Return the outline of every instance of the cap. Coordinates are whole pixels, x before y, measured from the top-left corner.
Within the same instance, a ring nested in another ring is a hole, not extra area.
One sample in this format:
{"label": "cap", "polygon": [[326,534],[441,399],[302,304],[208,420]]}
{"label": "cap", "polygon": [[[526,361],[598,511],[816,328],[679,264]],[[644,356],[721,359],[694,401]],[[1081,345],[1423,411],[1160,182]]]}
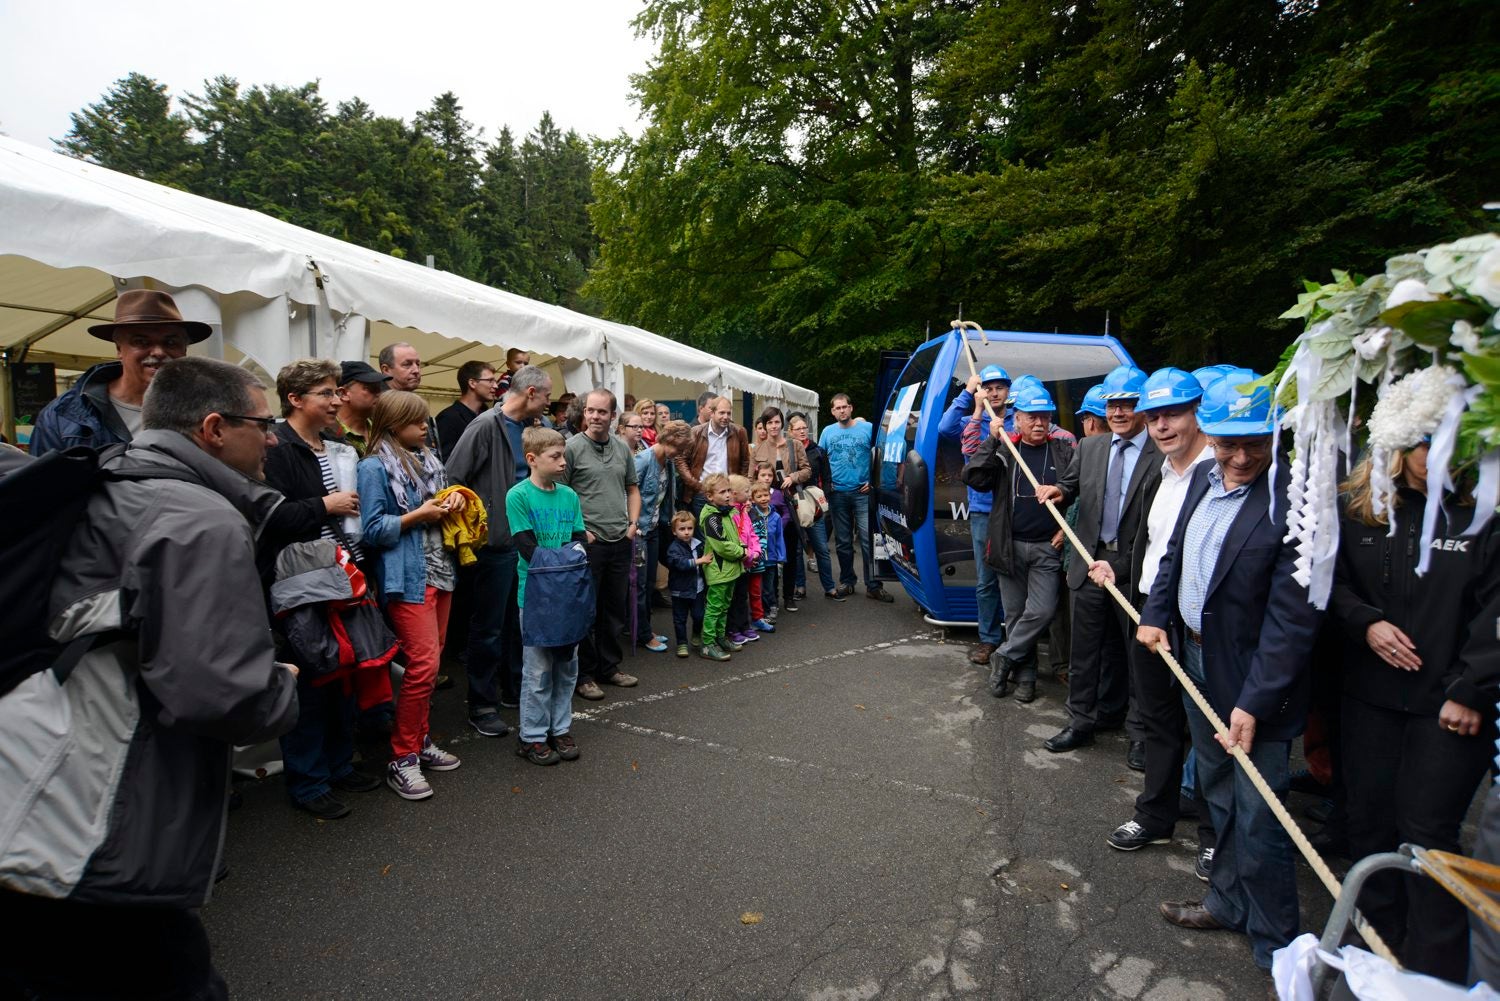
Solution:
{"label": "cap", "polygon": [[341,363],[339,385],[342,386],[355,381],[371,384],[388,382],[392,376],[381,373],[364,361],[346,361]]}

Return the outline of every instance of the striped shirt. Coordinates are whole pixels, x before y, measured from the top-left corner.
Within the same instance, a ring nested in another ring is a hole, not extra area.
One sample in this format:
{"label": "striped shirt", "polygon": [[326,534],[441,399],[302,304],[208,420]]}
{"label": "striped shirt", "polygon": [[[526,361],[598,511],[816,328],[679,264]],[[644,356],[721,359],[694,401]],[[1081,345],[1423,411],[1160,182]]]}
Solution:
{"label": "striped shirt", "polygon": [[1185,625],[1194,632],[1202,633],[1202,615],[1207,592],[1229,529],[1249,494],[1251,484],[1244,484],[1231,490],[1225,490],[1221,466],[1216,465],[1208,471],[1209,488],[1190,517],[1178,557],[1182,563],[1178,595],[1178,611]]}
{"label": "striped shirt", "polygon": [[[357,562],[363,561],[364,555],[359,545],[351,540],[347,541],[334,531],[334,516],[330,516],[323,521],[320,532],[321,537],[334,540],[348,549],[352,558]],[[325,495],[331,495],[339,490],[327,449],[314,453],[318,463]]]}

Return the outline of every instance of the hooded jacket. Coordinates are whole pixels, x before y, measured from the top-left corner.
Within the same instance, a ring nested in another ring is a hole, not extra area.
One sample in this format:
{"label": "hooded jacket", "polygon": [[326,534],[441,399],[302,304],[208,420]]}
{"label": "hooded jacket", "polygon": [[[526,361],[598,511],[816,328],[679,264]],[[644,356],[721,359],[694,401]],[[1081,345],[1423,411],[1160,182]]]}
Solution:
{"label": "hooded jacket", "polygon": [[38,415],[30,443],[31,454],[38,457],[52,451],[78,446],[100,449],[114,444],[129,443],[131,435],[108,398],[108,384],[122,374],[123,364],[117,361],[99,363],[89,368],[72,388],[46,405]]}
{"label": "hooded jacket", "polygon": [[208,901],[222,851],[232,746],[271,740],[293,727],[297,713],[294,677],[276,663],[254,561],[257,529],[282,500],[280,493],[220,463],[176,431],[144,431],[116,462],[163,465],[191,478],[108,482],[93,496],[53,579],[49,622],[55,640],[124,631],[85,654],[64,684],[49,670],[30,677],[0,700],[0,887],[39,896],[103,904],[196,907]]}
{"label": "hooded jacket", "polygon": [[704,568],[705,581],[709,585],[731,583],[740,577],[744,570],[743,563],[746,557],[746,550],[735,522],[733,506],[725,509],[709,502],[700,513],[700,528],[707,551],[713,558]]}

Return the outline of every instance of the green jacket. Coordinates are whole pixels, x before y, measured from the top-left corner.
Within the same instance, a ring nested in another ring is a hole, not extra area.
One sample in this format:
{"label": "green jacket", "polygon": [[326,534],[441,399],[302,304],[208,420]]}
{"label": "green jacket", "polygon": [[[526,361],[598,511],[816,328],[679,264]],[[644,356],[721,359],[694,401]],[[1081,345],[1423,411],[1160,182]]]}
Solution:
{"label": "green jacket", "polygon": [[712,504],[706,504],[700,515],[700,526],[707,551],[713,558],[704,568],[706,584],[711,585],[733,582],[742,574],[745,551],[731,513]]}

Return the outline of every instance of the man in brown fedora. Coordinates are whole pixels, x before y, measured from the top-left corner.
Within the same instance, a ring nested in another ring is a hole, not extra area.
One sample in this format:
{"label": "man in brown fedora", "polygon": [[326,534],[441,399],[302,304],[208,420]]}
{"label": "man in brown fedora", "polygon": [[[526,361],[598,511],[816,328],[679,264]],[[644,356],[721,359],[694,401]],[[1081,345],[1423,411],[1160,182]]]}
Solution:
{"label": "man in brown fedora", "polygon": [[188,345],[209,338],[212,329],[204,322],[184,320],[169,293],[151,290],[127,290],[118,295],[114,322],[89,327],[89,334],[114,344],[119,359],[90,367],[70,390],[48,404],[38,415],[30,446],[33,455],[80,445],[95,448],[129,442],[141,429],[141,409],[145,392],[157,370],[167,361],[185,356]]}

